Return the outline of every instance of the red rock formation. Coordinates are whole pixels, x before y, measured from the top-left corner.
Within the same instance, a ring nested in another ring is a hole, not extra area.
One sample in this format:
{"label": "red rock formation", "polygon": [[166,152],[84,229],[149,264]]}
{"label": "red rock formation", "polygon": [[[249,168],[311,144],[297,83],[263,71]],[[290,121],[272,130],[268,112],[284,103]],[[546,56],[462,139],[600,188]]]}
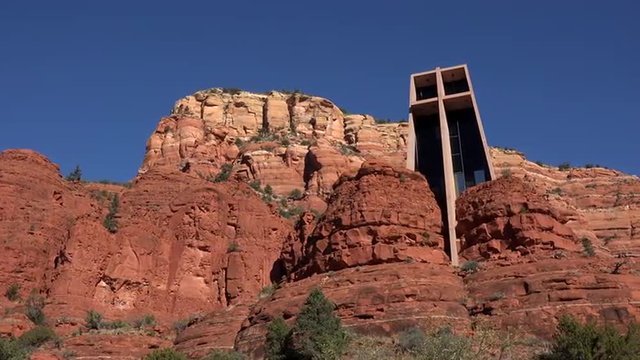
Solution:
{"label": "red rock formation", "polygon": [[542,194],[537,193],[536,188],[515,177],[503,177],[497,180],[478,185],[464,192],[456,201],[456,216],[458,220],[456,231],[461,241],[461,255],[469,259],[480,258],[507,258],[516,255],[536,254],[536,249],[578,251],[577,239],[572,230],[563,224],[567,221],[559,212],[552,207]]}
{"label": "red rock formation", "polygon": [[[471,320],[485,319],[499,327],[519,327],[537,334],[549,334],[561,313],[622,324],[639,318],[638,274],[640,266],[640,179],[601,167],[566,170],[532,163],[515,151],[492,150],[496,173],[510,176],[469,190],[458,200],[458,230],[462,243],[462,257],[480,261],[479,273],[455,273],[443,251],[440,212],[423,176],[402,169],[406,155],[407,124],[378,124],[368,115],[345,115],[327,99],[299,94],[235,94],[213,89],[178,100],[171,116],[163,118],[148,142],[144,163],[132,187],[67,182],[59,175],[57,166],[31,150],[11,150],[0,153],[0,249],[4,256],[0,268],[0,294],[12,283],[21,284],[20,295],[24,300],[32,290],[45,297],[45,314],[71,350],[84,357],[137,358],[155,347],[168,345],[168,323],[208,312],[179,335],[175,347],[197,357],[216,349],[237,347],[259,357],[267,323],[281,313],[291,322],[311,288],[320,287],[335,304],[345,324],[358,331],[391,334],[410,326],[434,326],[444,321],[466,331]],[[94,333],[70,337],[84,322],[85,311],[96,308],[108,319],[132,320],[148,313],[155,314],[162,339],[142,335]],[[256,180],[271,186],[276,194],[285,195],[298,188],[305,199],[287,203],[316,211],[305,213],[294,229],[244,183]],[[0,296],[0,336],[19,335],[32,326],[24,314],[24,305]],[[112,234],[102,226],[112,192],[119,194],[118,231]],[[215,184],[202,179],[217,175],[223,164],[232,164],[231,181]],[[290,281],[270,295],[259,300],[261,288],[281,279],[286,272]],[[592,241],[597,256],[583,257],[582,238]],[[42,359],[62,356],[59,350],[47,349],[34,355]],[[361,164],[372,159],[383,162]]]}
{"label": "red rock formation", "polygon": [[86,300],[83,309],[93,306],[116,316],[141,310],[172,318],[183,317],[202,310],[222,307],[254,299],[262,287],[270,283],[275,272],[273,265],[278,256],[281,238],[286,237],[290,230],[290,225],[272,213],[247,185],[235,182],[214,184],[179,172],[168,174],[153,170],[141,176],[132,188],[122,193],[119,215],[119,231],[103,243],[111,245],[111,252],[99,249],[103,244],[93,242],[92,231],[103,231],[100,225],[82,224],[67,245],[70,261],[62,265],[51,294],[55,299],[53,304],[65,308],[82,298]]}
{"label": "red rock formation", "polygon": [[[462,299],[463,292],[461,280],[448,264],[441,233],[441,216],[435,200],[424,177],[417,173],[379,163],[365,163],[354,177],[344,176],[337,182],[327,210],[308,237],[302,241],[291,238],[284,248],[282,258],[294,281],[277,290],[273,296],[262,300],[255,306],[237,339],[235,346],[259,358],[267,323],[276,316],[283,315],[285,319],[293,319],[312,287],[321,287],[327,297],[337,304],[337,313],[348,328],[368,333],[391,334],[412,326],[442,323],[454,323],[459,328],[465,328],[468,320]],[[308,212],[298,225],[298,234],[304,237],[313,227],[314,218]]]}
{"label": "red rock formation", "polygon": [[[247,184],[232,181],[215,184],[181,172],[166,172],[159,168],[142,174],[129,189],[120,189],[117,233],[110,233],[102,224],[110,200],[103,198],[109,194],[91,185],[87,190],[81,183],[69,184],[59,175],[57,167],[39,154],[28,151],[11,150],[0,153],[0,225],[4,260],[0,267],[0,290],[3,294],[11,283],[21,284],[20,296],[24,299],[35,288],[45,297],[45,311],[51,325],[60,324],[56,330],[66,334],[83,324],[86,310],[96,309],[108,319],[132,320],[145,314],[153,314],[164,327],[172,321],[206,310],[220,309],[237,304],[254,302],[262,288],[282,275],[276,265],[282,241],[291,231],[291,225],[272,211]],[[19,335],[31,326],[22,319],[15,317],[25,310],[2,296],[0,306],[5,310],[0,320],[0,331],[5,334]],[[107,349],[113,340],[101,339],[86,352],[97,356],[116,354]],[[131,347],[133,343],[123,343],[122,352]]]}
{"label": "red rock formation", "polygon": [[[398,166],[404,165],[406,154],[405,150],[408,127],[407,123],[378,125],[370,115],[346,115],[327,99],[297,93],[287,94],[276,92],[264,94],[209,89],[195,93],[177,101],[170,116],[162,119],[147,143],[147,149],[140,173],[159,167],[169,171],[183,170],[207,175],[216,174],[222,164],[232,162],[238,165],[236,169],[242,179],[260,180],[263,185],[269,184],[277,194],[284,195],[295,189],[306,189],[310,196],[328,197],[333,184],[341,174],[358,169],[364,159],[383,159]],[[276,138],[275,142],[267,141],[256,146],[255,141],[263,141]]]}
{"label": "red rock formation", "polygon": [[294,241],[286,245],[283,259],[293,278],[298,279],[314,274],[356,266],[409,260],[441,264],[448,262],[448,257],[443,253],[444,243],[441,233],[442,225],[440,211],[424,177],[418,173],[378,163],[365,163],[354,177],[342,177],[336,184],[327,209],[312,233],[299,244]]}
{"label": "red rock formation", "polygon": [[187,328],[183,331],[179,333],[175,340],[176,349],[192,358],[201,358],[216,350],[224,350],[226,351],[234,349],[234,345],[236,337],[246,319],[250,313],[248,306],[242,305],[237,306],[230,306],[220,310],[209,313],[201,319],[197,319]]}
{"label": "red rock formation", "polygon": [[517,328],[544,337],[551,333],[561,315],[570,314],[583,319],[588,318],[620,324],[632,322],[640,318],[640,296],[635,290],[640,284],[640,279],[628,272],[633,266],[624,263],[626,269],[620,271],[623,265],[620,259],[614,259],[599,251],[590,254],[584,249],[571,229],[563,224],[566,220],[554,206],[532,185],[512,176],[508,176],[469,189],[457,200],[458,234],[462,239],[462,255],[469,259],[481,260],[478,272],[465,277],[465,288],[468,293],[470,315],[481,318],[485,317],[502,328]]}
{"label": "red rock formation", "polygon": [[309,293],[315,287],[320,287],[325,295],[337,305],[336,313],[342,320],[344,326],[357,332],[373,335],[389,335],[417,326],[428,328],[448,324],[452,325],[455,329],[465,329],[469,323],[466,309],[463,304],[464,292],[461,280],[449,265],[408,262],[362,266],[312,276],[302,280],[286,284],[271,296],[258,302],[236,339],[236,348],[256,359],[261,358],[264,344],[267,324],[275,317],[282,316],[291,323],[294,319]]}
{"label": "red rock formation", "polygon": [[[54,290],[60,267],[71,258],[66,247],[82,224],[87,224],[87,228],[100,223],[102,210],[83,190],[81,185],[68,183],[59,175],[58,167],[40,154],[27,150],[8,150],[0,153],[0,231],[3,260],[0,264],[0,290],[3,294],[10,285],[14,283],[20,285],[20,295],[24,300],[32,291],[46,293]],[[92,234],[91,241],[96,244],[94,251],[108,245],[108,232],[103,228]],[[5,308],[16,306],[3,296],[0,300],[0,305]]]}
{"label": "red rock formation", "polygon": [[525,178],[527,182],[533,184],[540,192],[545,193],[550,202],[569,219],[568,224],[579,236],[590,238],[596,247],[611,254],[638,257],[640,252],[640,179],[636,176],[630,176],[618,171],[600,167],[582,168],[573,168],[563,171],[556,167],[533,162],[526,160],[523,154],[513,150],[492,149],[493,161],[497,174],[509,173],[516,177]]}
{"label": "red rock formation", "polygon": [[79,336],[71,337],[64,342],[65,350],[69,353],[75,354],[74,357],[85,359],[98,359],[107,358],[117,360],[136,360],[141,358],[154,350],[171,346],[171,342],[163,338],[138,334],[96,334],[88,333]]}

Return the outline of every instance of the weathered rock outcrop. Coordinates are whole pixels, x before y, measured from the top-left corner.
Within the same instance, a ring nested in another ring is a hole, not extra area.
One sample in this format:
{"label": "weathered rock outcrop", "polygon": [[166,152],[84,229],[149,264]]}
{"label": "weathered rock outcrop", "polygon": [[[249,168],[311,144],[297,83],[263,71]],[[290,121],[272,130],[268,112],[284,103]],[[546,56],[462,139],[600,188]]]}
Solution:
{"label": "weathered rock outcrop", "polygon": [[[92,246],[88,249],[97,257],[110,247],[108,233],[100,224],[102,217],[102,208],[85,193],[79,184],[66,182],[59,174],[58,167],[43,156],[31,150],[7,150],[0,153],[0,237],[3,260],[0,264],[0,291],[3,295],[11,285],[19,285],[18,297],[25,299],[32,293],[46,295],[60,290],[56,285],[59,280],[62,267],[74,260],[74,253],[68,245],[77,240],[78,235],[90,236]],[[0,300],[0,308],[4,309],[4,319],[0,320],[3,333],[17,335],[33,326],[17,313],[22,313],[24,307],[2,296]],[[90,267],[99,267],[101,263],[92,263]]]}
{"label": "weathered rock outcrop", "polygon": [[328,208],[311,234],[300,242],[293,241],[286,245],[283,254],[284,263],[289,270],[291,278],[298,279],[317,273],[339,270],[350,267],[391,262],[414,261],[441,264],[448,262],[448,258],[444,253],[444,242],[441,234],[442,226],[440,211],[424,177],[418,173],[379,163],[365,163],[354,177],[344,176],[335,183],[335,189],[329,200]]}
{"label": "weathered rock outcrop", "polygon": [[400,165],[404,164],[406,156],[405,151],[408,127],[406,123],[377,124],[370,115],[344,115],[341,110],[327,99],[296,93],[272,92],[268,94],[256,94],[233,90],[211,89],[201,91],[177,101],[170,116],[163,119],[147,142],[147,151],[140,172],[143,173],[153,168],[162,168],[166,171],[188,171],[206,176],[215,175],[226,162],[238,164],[236,170],[241,178],[260,181],[271,186],[276,193],[283,195],[295,189],[304,189],[312,195],[327,197],[333,184],[344,171],[358,168],[365,159],[374,158]]}
{"label": "weathered rock outcrop", "polygon": [[273,296],[263,299],[257,303],[236,339],[236,348],[258,360],[262,355],[267,325],[275,317],[280,316],[292,323],[312,288],[319,287],[328,298],[336,304],[336,314],[341,318],[344,325],[353,331],[371,335],[391,335],[416,326],[427,328],[450,324],[457,330],[465,329],[470,323],[464,305],[464,292],[461,278],[457,276],[450,266],[439,264],[407,262],[352,267],[338,271],[314,275],[305,279],[287,284],[275,291]]}
{"label": "weathered rock outcrop", "polygon": [[631,176],[615,170],[599,167],[570,168],[562,170],[556,167],[532,162],[525,159],[524,155],[514,150],[492,149],[493,164],[498,175],[507,174],[516,177],[524,178],[546,196],[553,205],[568,218],[566,225],[572,228],[579,237],[587,237],[600,249],[613,255],[640,256],[640,179],[636,176]]}
{"label": "weathered rock outcrop", "polygon": [[[58,174],[58,168],[41,155],[30,151],[11,150],[0,153],[0,226],[4,259],[0,268],[0,291],[4,294],[9,284],[19,284],[23,300],[33,290],[45,297],[45,312],[51,325],[60,324],[60,331],[68,333],[68,322],[77,327],[83,324],[86,311],[93,308],[109,319],[131,320],[150,313],[165,327],[173,321],[196,313],[254,302],[262,288],[283,275],[276,265],[282,241],[292,230],[290,223],[280,217],[245,183],[231,181],[217,184],[180,172],[165,172],[155,169],[141,175],[129,189],[121,188],[116,218],[118,226],[115,233],[108,232],[103,223],[112,194],[93,185],[87,190],[82,183],[69,183]],[[19,335],[31,326],[16,314],[24,311],[23,307],[2,296],[0,305],[4,310],[0,324],[1,333]],[[82,353],[94,351],[91,356],[103,356],[101,345],[87,347]]]}
{"label": "weathered rock outcrop", "polygon": [[[450,267],[444,249],[440,212],[424,176],[405,170],[407,123],[379,124],[369,115],[346,115],[327,99],[296,93],[255,94],[214,88],[178,100],[170,116],[163,118],[148,141],[144,162],[131,187],[64,181],[56,165],[31,150],[9,150],[0,153],[0,249],[4,256],[0,268],[0,294],[11,284],[20,284],[19,294],[24,300],[32,291],[45,297],[45,314],[65,341],[65,348],[85,358],[138,358],[155,347],[167,346],[174,336],[167,325],[181,318],[190,325],[175,338],[175,347],[197,358],[215,349],[239,349],[259,358],[268,322],[278,315],[292,323],[309,290],[319,286],[335,304],[345,326],[367,333],[393,334],[412,326],[434,327],[446,323],[461,331],[471,331],[470,323],[482,320],[501,328],[516,327],[538,335],[548,335],[562,313],[619,324],[640,320],[640,261],[640,179],[601,167],[560,169],[528,161],[515,150],[491,149],[495,169],[503,178],[468,190],[458,201],[457,215],[462,259],[477,261],[480,270],[472,273]],[[152,337],[137,331],[119,335],[101,330],[70,337],[83,324],[86,310],[95,309],[109,319],[132,320],[151,313],[159,321]],[[24,314],[25,305],[0,296],[0,336],[19,335],[33,326]],[[103,224],[112,194],[118,194],[117,231],[111,234]],[[295,224],[281,216],[286,209],[307,210]],[[62,351],[50,347],[33,356],[44,360],[62,356]],[[266,184],[278,196],[267,205],[259,195],[267,199]],[[210,182],[221,173],[231,180]],[[583,247],[591,242],[594,256]],[[259,180],[262,194],[254,189]]]}
{"label": "weathered rock outcrop", "polygon": [[420,174],[380,163],[365,163],[353,177],[344,176],[337,181],[326,212],[313,227],[313,218],[308,214],[298,226],[299,235],[311,234],[303,239],[290,238],[283,250],[282,260],[292,282],[276,290],[273,296],[262,300],[255,306],[237,339],[236,346],[259,357],[267,323],[277,315],[292,320],[312,288],[321,287],[326,296],[337,304],[337,312],[347,327],[367,333],[392,334],[412,326],[439,323],[456,323],[457,328],[465,328],[468,320],[462,299],[462,281],[448,264],[448,258],[444,251],[440,211],[424,177]]}
{"label": "weathered rock outcrop", "polygon": [[456,203],[456,213],[458,221],[456,232],[461,241],[461,255],[469,259],[486,258],[507,258],[519,255],[533,254],[538,250],[559,250],[578,251],[577,238],[571,229],[562,224],[568,222],[533,186],[515,177],[508,176],[476,186],[464,192]]}
{"label": "weathered rock outcrop", "polygon": [[523,329],[538,336],[544,337],[551,333],[561,315],[570,314],[583,319],[603,320],[615,324],[625,324],[640,319],[640,296],[635,290],[640,283],[640,278],[634,274],[638,266],[623,259],[612,258],[608,253],[592,248],[590,238],[579,239],[570,228],[561,223],[568,221],[534,185],[512,176],[506,176],[495,181],[479,185],[466,191],[457,201],[458,235],[462,237],[462,255],[469,259],[479,260],[478,272],[465,277],[465,289],[468,294],[468,306],[471,316],[483,318],[501,328]]}

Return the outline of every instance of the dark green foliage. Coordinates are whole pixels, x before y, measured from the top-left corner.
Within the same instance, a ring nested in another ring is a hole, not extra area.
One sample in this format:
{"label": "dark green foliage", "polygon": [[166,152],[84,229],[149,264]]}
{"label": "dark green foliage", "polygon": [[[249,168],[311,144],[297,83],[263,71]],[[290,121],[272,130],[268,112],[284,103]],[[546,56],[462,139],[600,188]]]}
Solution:
{"label": "dark green foliage", "polygon": [[142,360],[187,360],[187,358],[184,354],[180,353],[175,350],[168,348],[163,349],[159,349],[152,352],[145,356]]}
{"label": "dark green foliage", "polygon": [[296,188],[291,191],[288,196],[289,199],[298,200],[302,199],[303,195],[303,192],[299,189]]}
{"label": "dark green foliage", "polygon": [[38,326],[30,330],[25,333],[17,340],[19,344],[26,348],[36,348],[44,344],[49,341],[58,339],[55,333],[52,329],[44,326]]}
{"label": "dark green foliage", "polygon": [[113,321],[107,322],[103,322],[101,326],[102,328],[109,329],[122,329],[127,328],[131,325],[125,321],[121,320],[115,320]]}
{"label": "dark green foliage", "polygon": [[549,193],[558,195],[562,195],[563,193],[562,189],[561,189],[558,187],[555,188],[549,191]]}
{"label": "dark green foliage", "polygon": [[475,355],[472,350],[470,339],[460,336],[455,335],[449,328],[445,327],[432,334],[427,335],[418,328],[412,328],[400,334],[397,347],[400,352],[412,354],[414,358],[428,360],[469,360],[473,359]]}
{"label": "dark green foliage", "polygon": [[640,326],[636,324],[630,326],[625,336],[611,326],[599,326],[594,323],[581,324],[571,317],[562,317],[558,325],[549,353],[538,356],[538,360],[640,360]]}
{"label": "dark green foliage", "polygon": [[5,292],[5,296],[8,300],[13,302],[19,300],[20,298],[19,289],[20,291],[20,285],[16,283],[12,283],[7,289]]}
{"label": "dark green foliage", "polygon": [[587,238],[582,238],[581,241],[583,248],[583,254],[588,257],[592,257],[595,256],[595,251],[592,244],[591,240]]}
{"label": "dark green foliage", "polygon": [[239,147],[242,147],[245,143],[245,141],[240,138],[236,138],[235,141],[235,145]]}
{"label": "dark green foliage", "polygon": [[39,325],[44,325],[45,321],[45,316],[43,311],[44,305],[44,298],[36,293],[31,293],[26,302],[25,314],[34,324]]}
{"label": "dark green foliage", "polygon": [[97,183],[104,184],[121,186],[127,188],[131,188],[133,184],[131,183],[133,182],[122,182],[114,181],[103,179],[104,180],[100,180],[96,181]]}
{"label": "dark green foliage", "polygon": [[202,359],[203,360],[244,360],[248,358],[243,354],[236,351],[229,352],[218,350],[211,353]]}
{"label": "dark green foliage", "polygon": [[583,167],[588,168],[601,168],[602,166],[598,164],[594,164],[588,163]]}
{"label": "dark green foliage", "polygon": [[472,348],[472,344],[470,339],[462,336],[455,335],[450,328],[446,327],[426,337],[425,342],[419,353],[419,358],[426,360],[442,360],[447,359],[454,360],[472,360],[477,358],[477,354],[475,354]]}
{"label": "dark green foliage", "polygon": [[282,317],[278,317],[269,324],[267,330],[265,348],[265,358],[268,360],[282,360],[287,359],[286,354],[286,347],[290,337],[290,329],[285,322]]}
{"label": "dark green foliage", "polygon": [[503,177],[511,177],[512,175],[511,170],[507,168],[505,169],[503,169],[501,173]]}
{"label": "dark green foliage", "polygon": [[401,351],[408,352],[416,352],[420,350],[424,343],[426,339],[426,335],[421,329],[417,328],[411,328],[400,333],[398,339],[398,346]]}
{"label": "dark green foliage", "polygon": [[463,272],[470,273],[474,273],[478,271],[480,267],[479,263],[475,261],[471,260],[464,263],[460,268]]}
{"label": "dark green foliage", "polygon": [[119,198],[118,194],[113,194],[109,207],[109,211],[103,222],[103,226],[111,233],[116,233],[118,230],[118,225],[116,217],[119,209]]}
{"label": "dark green foliage", "polygon": [[287,138],[282,138],[280,141],[281,145],[285,146],[286,147],[290,146],[291,144],[290,140]]}
{"label": "dark green foliage", "polygon": [[571,167],[570,163],[566,162],[564,162],[558,165],[559,170],[563,171],[567,171],[567,170],[571,169]]}
{"label": "dark green foliage", "polygon": [[241,250],[240,247],[240,246],[236,241],[232,241],[228,246],[227,249],[227,253],[238,252]]}
{"label": "dark green foliage", "polygon": [[258,133],[258,134],[250,138],[251,143],[252,142],[260,142],[275,141],[279,139],[278,135],[269,132],[268,129],[262,128]]}
{"label": "dark green foliage", "polygon": [[156,321],[154,316],[150,314],[145,314],[142,318],[136,319],[133,321],[133,327],[137,329],[142,329],[146,327],[151,327],[156,325]]}
{"label": "dark green foliage", "polygon": [[311,141],[305,139],[305,140],[300,141],[300,145],[307,146],[311,145]]}
{"label": "dark green foliage", "polygon": [[86,315],[85,320],[85,325],[88,329],[92,329],[97,330],[102,328],[104,324],[102,314],[94,310],[89,310]]}
{"label": "dark green foliage", "polygon": [[272,187],[268,184],[264,187],[264,190],[263,190],[266,195],[273,195],[273,191]]}
{"label": "dark green foliage", "polygon": [[541,161],[535,161],[535,164],[539,165],[537,166],[545,167],[546,165]]}
{"label": "dark green foliage", "polygon": [[26,360],[28,357],[28,351],[15,339],[6,339],[0,338],[0,359],[5,360]]}
{"label": "dark green foliage", "polygon": [[221,88],[222,93],[224,93],[234,95],[241,93],[242,90],[238,88]]}
{"label": "dark green foliage", "polygon": [[298,359],[339,359],[344,351],[348,342],[347,334],[341,325],[340,320],[333,312],[335,305],[326,298],[319,288],[312,290],[298,316],[291,332],[291,337],[288,348],[291,353]]}
{"label": "dark green foliage", "polygon": [[354,155],[356,154],[360,152],[354,147],[350,145],[340,143],[338,146],[338,149],[342,155]]}
{"label": "dark green foliage", "polygon": [[298,89],[292,89],[294,90],[288,89],[280,89],[275,91],[282,93],[283,94],[304,94],[302,90]]}
{"label": "dark green foliage", "polygon": [[81,181],[82,173],[81,169],[80,168],[78,164],[73,171],[67,175],[66,180],[69,181],[77,182]]}
{"label": "dark green foliage", "polygon": [[231,174],[232,168],[233,170],[233,165],[229,163],[226,163],[221,166],[221,170],[215,177],[213,181],[214,182],[218,183],[220,182],[224,182],[228,180]]}
{"label": "dark green foliage", "polygon": [[256,191],[260,192],[261,190],[261,184],[260,180],[255,180],[251,182],[250,181],[249,186]]}
{"label": "dark green foliage", "polygon": [[312,290],[298,316],[293,328],[289,329],[282,318],[275,318],[268,327],[267,338],[265,346],[266,359],[274,360],[291,359],[300,360],[314,360],[318,359],[329,360],[339,359],[345,350],[348,343],[348,337],[340,322],[339,318],[333,314],[335,305],[325,298],[321,290],[316,288]]}
{"label": "dark green foliage", "polygon": [[0,360],[20,360],[27,359],[29,352],[30,351],[41,346],[50,341],[54,341],[60,346],[62,341],[58,338],[53,330],[44,326],[38,326],[26,332],[17,339],[0,339]]}

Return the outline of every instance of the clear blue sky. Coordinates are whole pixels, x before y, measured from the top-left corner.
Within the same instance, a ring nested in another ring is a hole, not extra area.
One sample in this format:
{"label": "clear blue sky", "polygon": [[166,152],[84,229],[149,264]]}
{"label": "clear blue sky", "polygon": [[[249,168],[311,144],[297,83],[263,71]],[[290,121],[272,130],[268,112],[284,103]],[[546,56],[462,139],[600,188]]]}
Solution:
{"label": "clear blue sky", "polygon": [[437,1],[211,1],[169,2],[157,1],[98,2],[84,1],[1,1],[0,7],[0,149],[20,147],[38,150],[57,162],[65,175],[78,163],[88,179],[128,180],[134,176],[142,160],[147,139],[162,116],[168,113],[175,100],[202,88],[235,87],[256,91],[287,88],[327,97],[343,108],[384,118],[406,118],[409,73],[468,62],[490,145],[518,148],[531,159],[553,164],[567,161],[574,165],[596,163],[640,175],[640,68],[640,6],[638,1],[527,1]]}

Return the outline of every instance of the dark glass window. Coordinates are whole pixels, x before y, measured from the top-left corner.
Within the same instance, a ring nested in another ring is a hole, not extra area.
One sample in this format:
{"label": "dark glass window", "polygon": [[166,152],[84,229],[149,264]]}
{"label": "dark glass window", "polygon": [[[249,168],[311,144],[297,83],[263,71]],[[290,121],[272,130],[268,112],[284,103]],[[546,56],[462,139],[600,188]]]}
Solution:
{"label": "dark glass window", "polygon": [[430,86],[418,87],[416,88],[416,92],[417,100],[421,100],[433,98],[437,97],[437,88],[434,84]]}
{"label": "dark glass window", "polygon": [[468,83],[466,79],[461,79],[459,80],[447,82],[444,83],[445,93],[446,95],[460,93],[464,92],[469,91],[469,88]]}

